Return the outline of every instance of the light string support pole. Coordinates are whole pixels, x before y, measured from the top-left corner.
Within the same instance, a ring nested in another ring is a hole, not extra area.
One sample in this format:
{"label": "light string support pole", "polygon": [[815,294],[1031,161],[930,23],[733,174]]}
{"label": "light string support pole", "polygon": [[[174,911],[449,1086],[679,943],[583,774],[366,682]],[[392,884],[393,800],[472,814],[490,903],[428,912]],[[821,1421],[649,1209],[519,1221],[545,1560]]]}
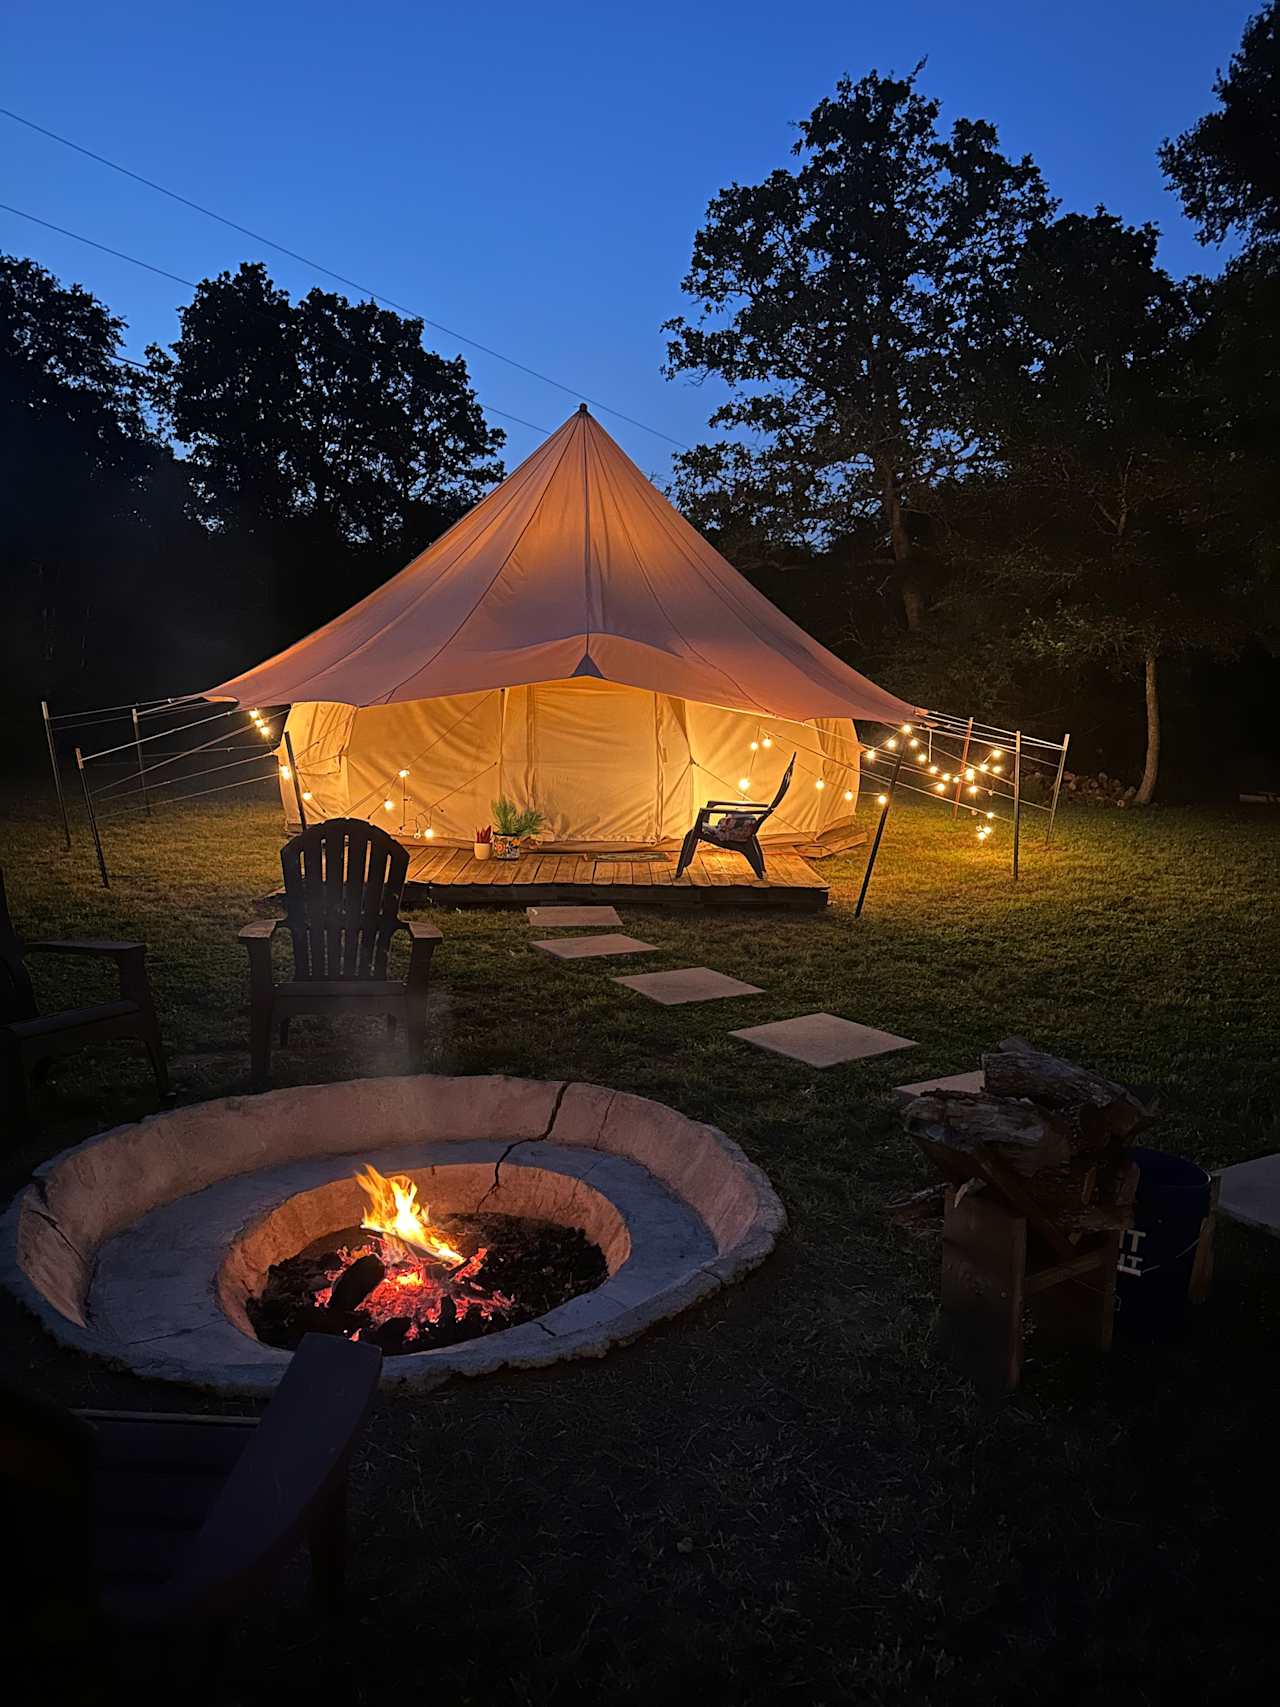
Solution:
{"label": "light string support pole", "polygon": [[59,767],[54,733],[47,701],[42,699],[40,703],[41,710],[55,786],[56,795],[63,828],[65,850],[69,852],[72,846],[68,815]]}
{"label": "light string support pole", "polygon": [[868,858],[855,910],[855,919],[861,916],[865,900],[881,843],[903,760],[903,752],[901,747],[897,752],[893,769]]}
{"label": "light string support pole", "polygon": [[1022,734],[1020,730],[1015,732],[1013,790],[1012,876],[1015,883],[1019,877],[1020,830],[1021,814],[1021,780]]}
{"label": "light string support pole", "polygon": [[975,718],[971,715],[968,720],[964,738],[959,770],[956,779],[956,784],[952,815],[953,823],[957,820],[961,793],[964,782]]}
{"label": "light string support pole", "polygon": [[77,746],[74,751],[83,791],[88,820],[95,847],[97,861],[103,887],[110,889],[110,882],[91,792],[88,781],[85,764],[81,749]]}
{"label": "light string support pole", "polygon": [[145,812],[148,817],[152,816],[151,804],[146,781],[146,769],[144,765],[141,743],[138,709],[136,705],[130,709],[138,767],[138,778],[141,789]]}
{"label": "light string support pole", "polygon": [[1055,779],[1046,836],[1046,846],[1051,845],[1053,836],[1060,791],[1064,775],[1070,736],[1069,732],[1064,734],[1059,762]]}
{"label": "light string support pole", "polygon": [[305,831],[308,827],[298,771],[290,733],[286,728],[283,732],[283,740],[287,755],[289,771],[291,776],[300,823],[301,830]]}

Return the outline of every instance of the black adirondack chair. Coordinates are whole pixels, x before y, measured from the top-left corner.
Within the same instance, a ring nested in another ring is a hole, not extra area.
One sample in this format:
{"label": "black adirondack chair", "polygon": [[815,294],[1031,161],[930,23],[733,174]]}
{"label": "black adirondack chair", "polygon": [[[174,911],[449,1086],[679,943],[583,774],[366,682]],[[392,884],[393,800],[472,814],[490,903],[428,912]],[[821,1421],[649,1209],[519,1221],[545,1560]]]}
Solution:
{"label": "black adirondack chair", "polygon": [[[255,921],[238,932],[249,953],[252,1075],[257,1088],[268,1083],[273,1029],[278,1025],[282,1047],[287,1042],[290,1020],[297,1015],[343,1013],[385,1016],[390,1030],[400,1025],[405,1032],[412,1070],[421,1071],[425,1041],[426,1005],[430,963],[442,933],[433,925],[402,920],[399,915],[408,866],[408,851],[388,833],[362,819],[330,819],[307,829],[287,843],[280,853],[286,901],[285,919]],[[270,941],[278,929],[287,929],[293,941],[294,975],[290,981],[274,983]],[[408,931],[412,943],[406,981],[387,978],[391,938],[400,930]]]}
{"label": "black adirondack chair", "polygon": [[773,799],[769,804],[719,801],[708,801],[699,812],[696,820],[684,839],[676,871],[677,882],[695,856],[699,841],[742,855],[759,880],[765,878],[765,862],[759,839],[759,830],[776,809],[788,791],[796,760],[794,752]]}
{"label": "black adirondack chair", "polygon": [[[378,1385],[383,1356],[378,1348],[337,1336],[305,1335],[260,1420],[254,1416],[84,1410],[70,1413],[24,1391],[0,1391],[0,1482],[11,1539],[23,1552],[23,1570],[6,1593],[31,1629],[51,1629],[60,1615],[75,1671],[76,1645],[100,1684],[105,1659],[101,1650],[83,1652],[86,1632],[96,1646],[101,1619],[110,1631],[171,1632],[184,1687],[181,1694],[130,1693],[130,1699],[203,1699],[207,1684],[189,1642],[194,1627],[222,1624],[247,1605],[304,1541],[311,1551],[313,1600],[326,1617],[338,1614],[344,1585],[347,1480],[351,1452]],[[59,1662],[46,1641],[28,1641],[42,1688],[14,1699],[41,1699]],[[69,1684],[61,1699],[105,1699],[95,1687],[81,1694]]]}
{"label": "black adirondack chair", "polygon": [[[161,1099],[168,1093],[167,1068],[145,962],[146,946],[140,942],[89,939],[24,941],[17,935],[8,912],[3,873],[0,869],[0,1049],[3,1053],[8,1100],[16,1120],[26,1117],[28,1076],[37,1077],[52,1058],[98,1042],[126,1039],[141,1041],[146,1048]],[[24,959],[33,954],[51,954],[115,960],[119,981],[120,999],[49,1014],[40,1015]]]}

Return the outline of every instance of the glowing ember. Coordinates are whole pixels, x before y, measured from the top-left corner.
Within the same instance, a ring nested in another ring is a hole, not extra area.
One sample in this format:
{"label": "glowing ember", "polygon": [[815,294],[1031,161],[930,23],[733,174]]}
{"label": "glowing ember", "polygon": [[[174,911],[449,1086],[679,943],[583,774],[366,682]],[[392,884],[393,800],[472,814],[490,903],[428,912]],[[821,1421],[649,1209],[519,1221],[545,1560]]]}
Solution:
{"label": "glowing ember", "polygon": [[[406,1344],[426,1335],[445,1316],[461,1323],[472,1311],[487,1319],[512,1311],[515,1302],[503,1293],[480,1285],[476,1279],[489,1251],[484,1245],[445,1274],[432,1274],[428,1266],[385,1233],[380,1241],[338,1250],[338,1263],[326,1271],[326,1284],[315,1292],[316,1307],[328,1308],[336,1282],[352,1264],[369,1254],[380,1258],[386,1268],[384,1278],[360,1301],[359,1308],[375,1330],[390,1322],[408,1320],[403,1337]],[[357,1328],[350,1337],[359,1338],[363,1330]]]}
{"label": "glowing ember", "polygon": [[405,1246],[410,1246],[441,1262],[461,1265],[466,1259],[428,1221],[429,1205],[417,1205],[417,1185],[405,1176],[384,1177],[370,1163],[355,1177],[370,1200],[370,1207],[360,1223],[364,1229],[387,1236]]}

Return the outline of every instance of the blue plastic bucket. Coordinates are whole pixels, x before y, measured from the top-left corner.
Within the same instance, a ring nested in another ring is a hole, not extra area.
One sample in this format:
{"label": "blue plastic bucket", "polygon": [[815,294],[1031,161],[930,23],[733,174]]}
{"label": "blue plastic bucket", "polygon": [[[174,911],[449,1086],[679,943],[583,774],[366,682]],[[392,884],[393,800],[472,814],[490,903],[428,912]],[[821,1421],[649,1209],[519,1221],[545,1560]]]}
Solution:
{"label": "blue plastic bucket", "polygon": [[1127,1155],[1141,1167],[1132,1227],[1122,1235],[1116,1286],[1116,1331],[1129,1338],[1151,1342],[1176,1338],[1185,1328],[1189,1288],[1201,1226],[1210,1209],[1211,1185],[1209,1173],[1188,1159],[1134,1146]]}

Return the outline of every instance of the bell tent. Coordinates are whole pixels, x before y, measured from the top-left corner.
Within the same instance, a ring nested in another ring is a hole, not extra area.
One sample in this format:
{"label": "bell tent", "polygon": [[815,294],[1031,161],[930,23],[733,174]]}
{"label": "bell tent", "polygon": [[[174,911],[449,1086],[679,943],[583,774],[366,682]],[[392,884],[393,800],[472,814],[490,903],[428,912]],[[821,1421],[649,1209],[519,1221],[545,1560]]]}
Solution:
{"label": "bell tent", "polygon": [[[319,631],[203,696],[252,708],[289,705],[287,728],[309,816],[366,816],[407,837],[429,833],[442,843],[469,844],[499,795],[542,812],[548,844],[571,848],[651,847],[680,840],[705,799],[770,799],[794,750],[796,780],[765,832],[774,844],[810,840],[849,824],[857,788],[857,718],[896,724],[917,710],[852,670],[773,606],[677,513],[583,407],[498,487],[396,576]],[[286,814],[296,819],[294,782],[281,778]]]}

